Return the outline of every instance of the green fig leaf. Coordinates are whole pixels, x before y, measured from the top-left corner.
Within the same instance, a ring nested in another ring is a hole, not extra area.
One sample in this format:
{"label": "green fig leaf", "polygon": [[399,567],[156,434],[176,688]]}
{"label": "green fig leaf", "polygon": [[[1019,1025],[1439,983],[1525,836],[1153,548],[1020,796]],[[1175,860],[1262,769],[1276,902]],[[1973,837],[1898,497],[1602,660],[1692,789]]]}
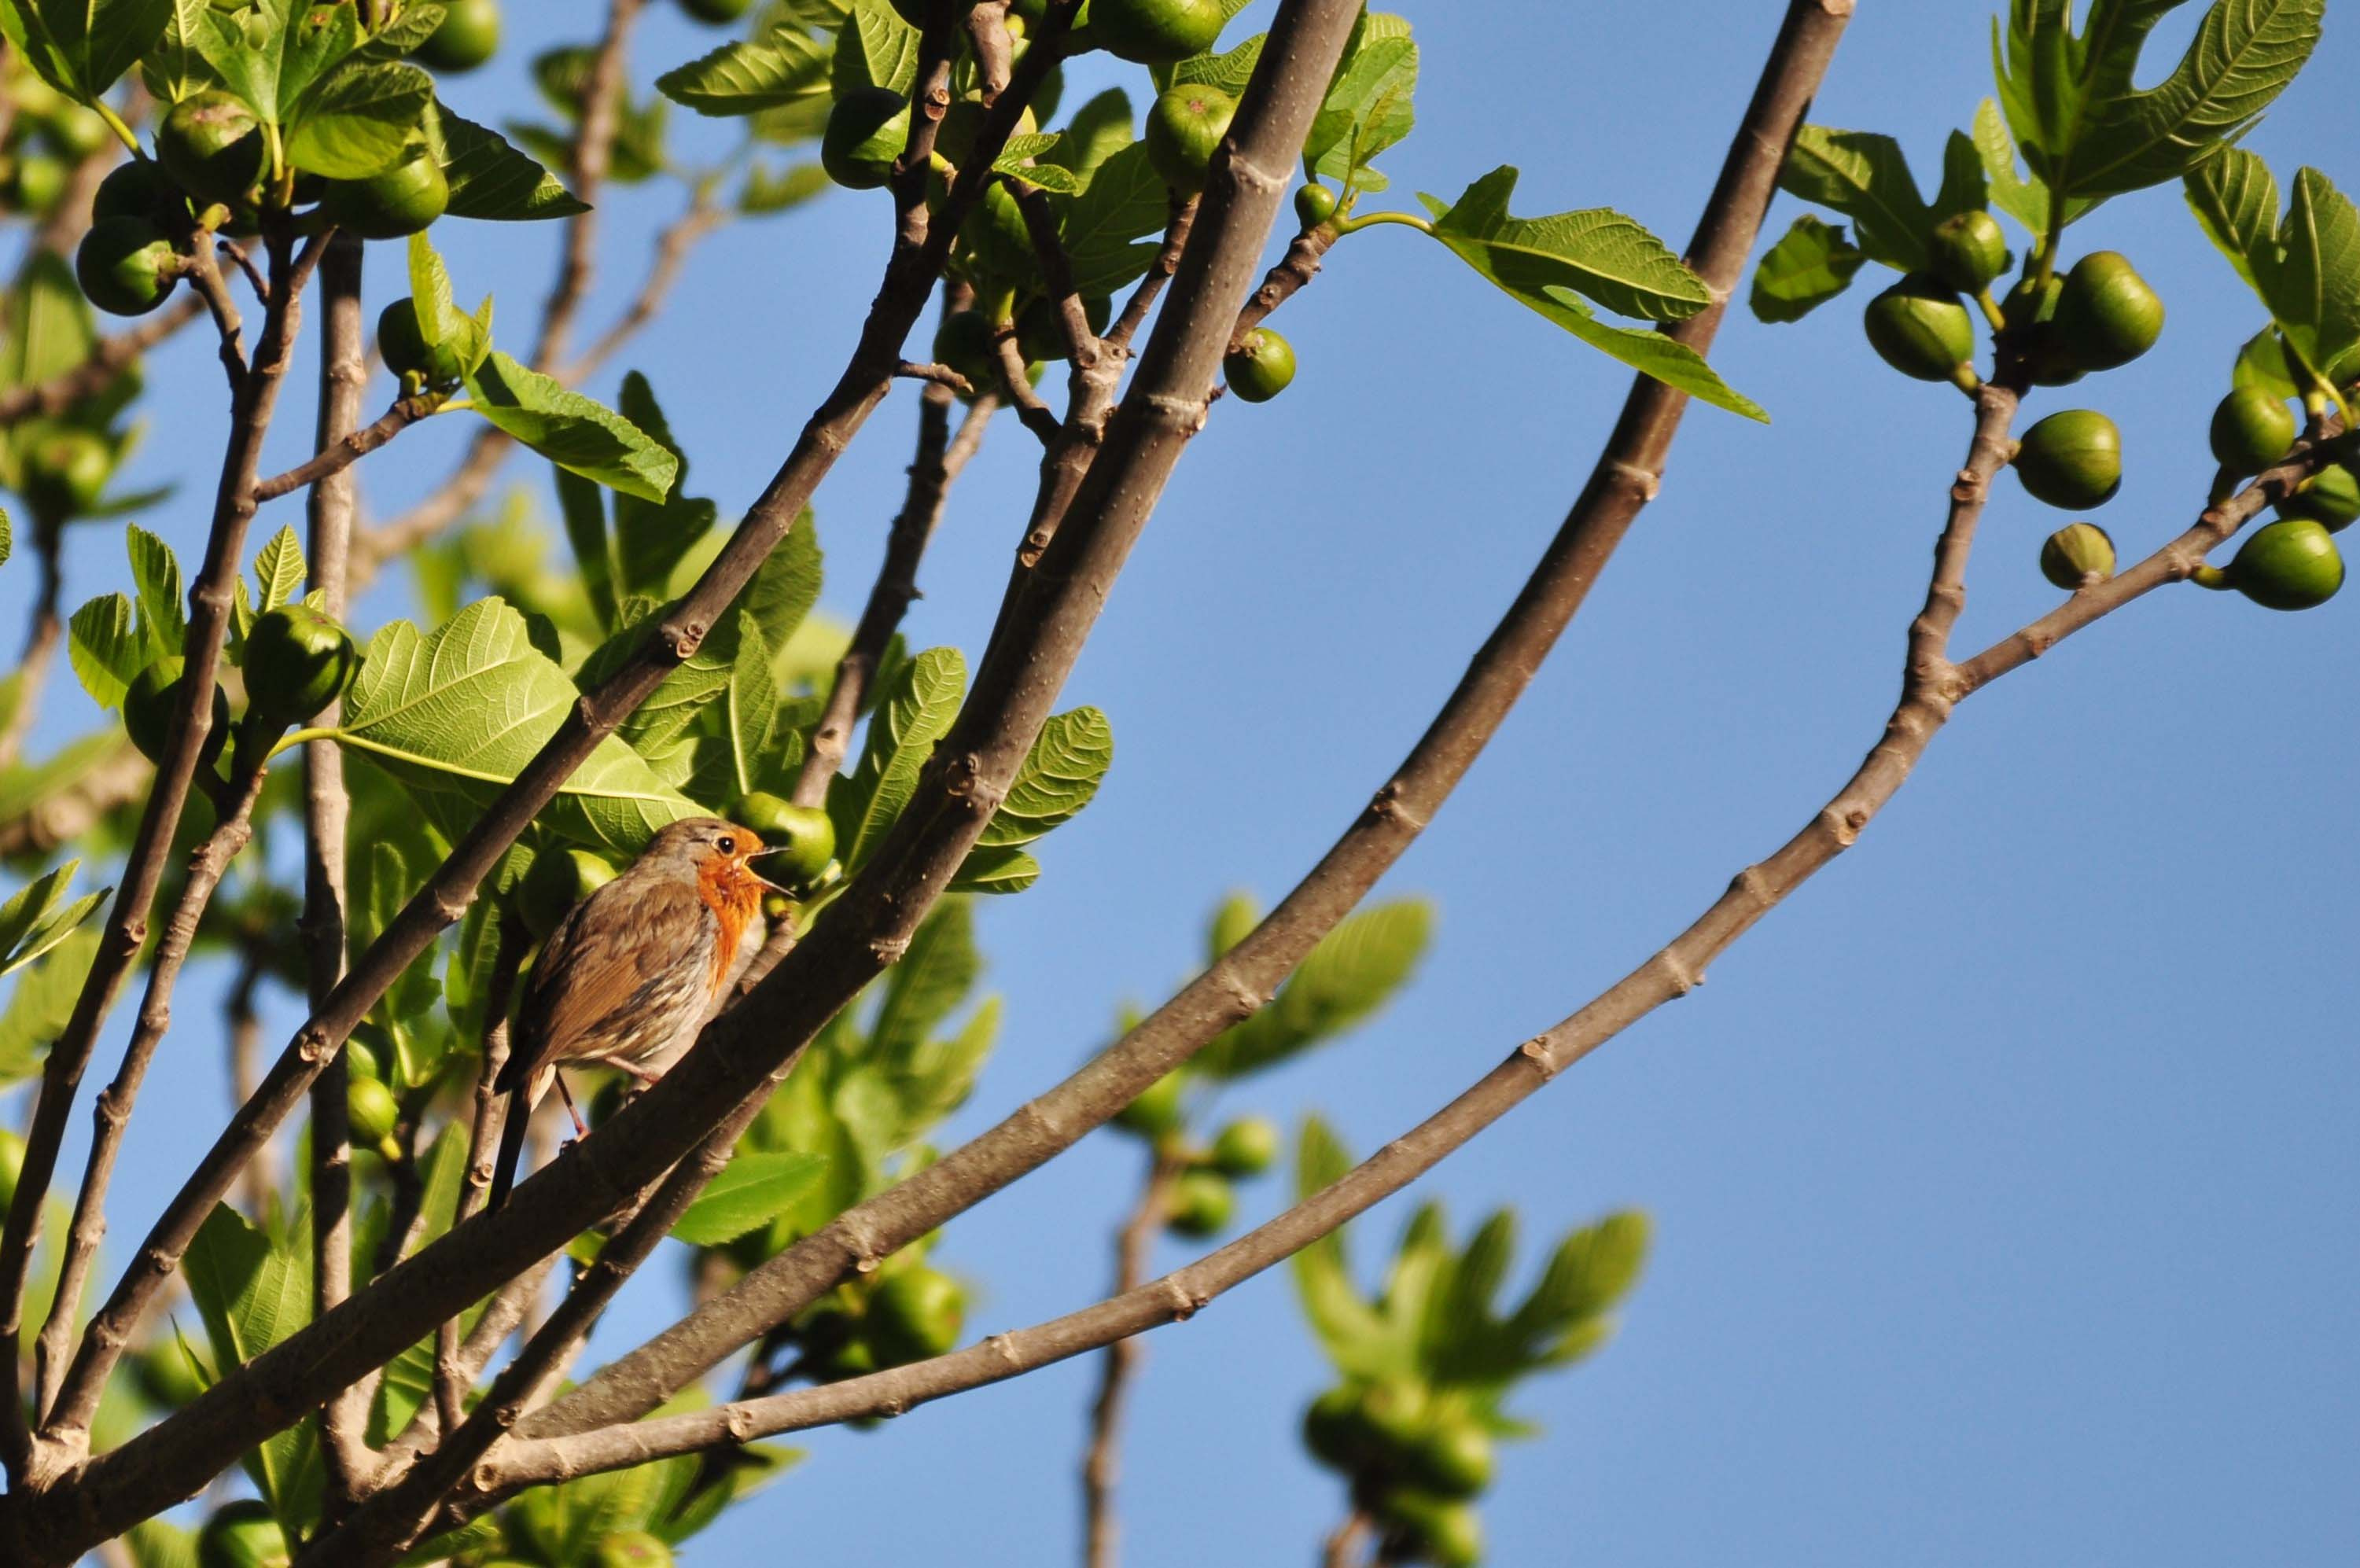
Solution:
{"label": "green fig leaf", "polygon": [[432,123],[439,125],[442,163],[450,189],[447,216],[494,221],[533,221],[565,217],[589,211],[543,165],[508,143],[501,135],[441,107]]}
{"label": "green fig leaf", "polygon": [[824,1156],[794,1151],[739,1150],[675,1224],[671,1235],[693,1246],[718,1247],[769,1223],[802,1201],[820,1180],[828,1163]]}
{"label": "green fig leaf", "polygon": [[624,494],[660,503],[673,482],[678,465],[676,457],[616,412],[494,350],[467,377],[471,408],[493,425],[562,467]]}
{"label": "green fig leaf", "polygon": [[356,60],[325,77],[296,102],[287,137],[287,155],[296,167],[333,179],[357,180],[378,174],[404,160],[433,97],[433,82],[422,70],[404,62]]}
{"label": "green fig leaf", "polygon": [[1777,180],[1781,190],[1852,218],[1859,248],[1869,256],[1905,272],[1922,270],[1929,262],[1928,237],[1934,221],[1896,141],[1884,135],[1832,129],[1808,124],[1800,127]]}
{"label": "green fig leaf", "polygon": [[68,903],[65,897],[80,864],[71,859],[34,879],[0,905],[0,976],[38,960],[66,941],[105,899],[112,889],[104,889]]}
{"label": "green fig leaf", "polygon": [[1000,806],[977,842],[982,846],[1011,846],[1029,844],[1077,815],[1092,800],[1114,757],[1111,726],[1103,712],[1092,706],[1053,716],[1043,724]]}
{"label": "green fig leaf", "polygon": [[655,85],[665,96],[702,115],[732,118],[830,94],[830,49],[823,43],[791,27],[779,27],[759,39],[727,43],[657,78]]}
{"label": "green fig leaf", "polygon": [[1799,215],[1785,235],[1764,255],[1755,270],[1748,303],[1756,318],[1768,323],[1795,321],[1845,290],[1867,256],[1850,243],[1841,225],[1830,225],[1809,213]]}
{"label": "green fig leaf", "polygon": [[1591,209],[1532,219],[1514,219],[1508,212],[1519,171],[1505,165],[1470,185],[1456,202],[1446,205],[1430,196],[1422,198],[1434,216],[1433,235],[1504,290],[1528,302],[1556,286],[1569,289],[1617,313],[1652,321],[1683,321],[1710,304],[1710,291],[1671,250],[1633,220],[1609,209]]}
{"label": "green fig leaf", "polygon": [[[338,740],[414,788],[481,804],[509,784],[567,719],[581,693],[561,667],[530,644],[523,616],[497,596],[470,604],[439,630],[425,635],[407,620],[395,622],[371,638],[360,676],[346,698]],[[584,844],[634,854],[664,823],[699,812],[693,801],[660,782],[628,745],[609,735],[563,787],[544,816],[558,831]]]}

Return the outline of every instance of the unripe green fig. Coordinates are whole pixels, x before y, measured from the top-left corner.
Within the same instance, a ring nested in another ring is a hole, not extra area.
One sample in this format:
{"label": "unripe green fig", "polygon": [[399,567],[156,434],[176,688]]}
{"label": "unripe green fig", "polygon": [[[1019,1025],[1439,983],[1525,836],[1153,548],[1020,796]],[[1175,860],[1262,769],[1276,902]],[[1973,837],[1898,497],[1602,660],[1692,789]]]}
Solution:
{"label": "unripe green fig", "polygon": [[1256,1116],[1234,1120],[1218,1133],[1209,1151],[1209,1164],[1224,1175],[1240,1178],[1259,1175],[1269,1170],[1278,1158],[1282,1140],[1278,1127],[1268,1118]]}
{"label": "unripe green fig", "polygon": [[93,223],[126,217],[154,221],[159,214],[176,212],[185,219],[188,211],[185,196],[158,162],[142,157],[116,166],[101,182],[93,197]]}
{"label": "unripe green fig", "polygon": [[146,217],[115,217],[101,220],[83,234],[75,254],[75,275],[84,295],[95,308],[118,316],[141,316],[159,307],[177,286],[182,263],[169,238]]}
{"label": "unripe green fig", "polygon": [[1294,195],[1294,208],[1301,229],[1306,233],[1329,221],[1336,212],[1338,199],[1336,191],[1323,185],[1309,183],[1298,188]]}
{"label": "unripe green fig", "polygon": [[635,1530],[610,1534],[600,1540],[591,1555],[592,1568],[672,1568],[674,1559],[670,1547],[659,1537],[644,1530]]}
{"label": "unripe green fig", "polygon": [[720,26],[733,23],[742,17],[750,6],[751,0],[681,0],[682,9],[692,18],[706,25]]}
{"label": "unripe green fig", "polygon": [[2048,387],[2067,385],[2080,380],[2086,371],[2065,348],[2055,331],[2054,318],[2065,279],[2053,274],[2041,282],[2028,278],[2011,289],[2003,303],[2003,316],[2020,343],[2033,385]]}
{"label": "unripe green fig", "polygon": [[1387,1463],[1397,1467],[1411,1451],[1424,1440],[1432,1423],[1433,1399],[1426,1385],[1413,1378],[1395,1377],[1380,1379],[1370,1386],[1362,1398],[1362,1411],[1381,1446]]}
{"label": "unripe green fig", "polygon": [[1979,293],[2006,270],[2011,259],[2004,231],[1989,211],[1975,209],[1959,212],[1937,224],[1930,237],[1931,270],[1947,286],[1970,296]]}
{"label": "unripe green fig", "polygon": [[970,309],[950,313],[942,319],[934,342],[934,359],[963,376],[978,394],[999,386],[998,365],[993,325],[981,311]]}
{"label": "unripe green fig", "polygon": [[1470,1568],[1482,1558],[1483,1540],[1480,1519],[1469,1504],[1403,1488],[1387,1495],[1381,1507],[1385,1518],[1411,1536],[1418,1555],[1441,1568]]}
{"label": "unripe green fig", "polygon": [[586,848],[547,849],[536,856],[519,888],[518,910],[528,930],[536,941],[545,940],[573,906],[617,875],[616,867]]}
{"label": "unripe green fig", "polygon": [[390,1089],[378,1079],[354,1075],[348,1081],[346,1099],[352,1141],[356,1147],[374,1148],[394,1133],[399,1119],[399,1106]]}
{"label": "unripe green fig", "polygon": [[66,102],[58,110],[43,117],[43,126],[50,141],[67,158],[77,160],[90,158],[107,147],[115,138],[106,119],[92,109],[77,103]]}
{"label": "unripe green fig", "polygon": [[1910,377],[1929,381],[1955,381],[1961,365],[1971,363],[1975,344],[1972,321],[1954,292],[1932,277],[1912,274],[1873,298],[1866,308],[1863,325],[1874,350],[1891,366]]}
{"label": "unripe green fig", "polygon": [[207,1520],[197,1540],[196,1557],[199,1568],[287,1568],[291,1555],[284,1531],[263,1502],[248,1498],[227,1503]]}
{"label": "unripe green fig", "polygon": [[1220,0],[1093,0],[1087,17],[1092,35],[1099,45],[1121,59],[1145,65],[1170,64],[1207,51],[1216,42],[1227,18]]}
{"label": "unripe green fig", "polygon": [[965,1291],[956,1279],[939,1270],[921,1265],[886,1277],[872,1294],[864,1321],[864,1335],[880,1367],[899,1366],[945,1354],[956,1346],[964,1323]]}
{"label": "unripe green fig", "polygon": [[[151,762],[159,762],[169,741],[173,716],[180,704],[185,661],[178,656],[164,656],[145,668],[129,684],[122,706],[126,731],[136,748]],[[217,683],[213,690],[210,735],[226,734],[231,722],[226,697]]]}
{"label": "unripe green fig", "polygon": [[2213,457],[2225,468],[2239,477],[2257,474],[2286,457],[2300,430],[2299,421],[2285,400],[2262,387],[2251,386],[2235,388],[2217,406],[2210,423],[2209,441]]}
{"label": "unripe green fig", "polygon": [[2070,409],[2052,414],[2035,424],[2023,437],[2013,464],[2027,491],[2041,502],[2065,509],[2086,509],[2109,501],[2119,490],[2122,468],[2120,433],[2113,420],[2093,409]]}
{"label": "unripe green fig", "polygon": [[2102,250],[2081,257],[2066,276],[2052,321],[2058,342],[2081,368],[2103,371],[2130,363],[2154,346],[2163,328],[2165,310],[2162,301],[2121,253]]}
{"label": "unripe green fig", "polygon": [[1142,139],[1149,162],[1173,191],[1185,195],[1203,191],[1212,158],[1228,133],[1236,110],[1236,100],[1210,85],[1194,83],[1177,86],[1159,96],[1148,112]]}
{"label": "unripe green fig", "polygon": [[1235,1210],[1235,1192],[1229,1180],[1216,1171],[1202,1170],[1185,1171],[1175,1180],[1167,1203],[1166,1225],[1175,1235],[1194,1238],[1206,1238],[1217,1234],[1229,1224]]}
{"label": "unripe green fig", "polygon": [[9,1129],[0,1128],[0,1211],[4,1211],[12,1203],[20,1175],[25,1153],[25,1142],[21,1136]]}
{"label": "unripe green fig", "polygon": [[1246,402],[1262,403],[1275,397],[1292,383],[1297,366],[1291,346],[1278,332],[1266,327],[1257,327],[1246,334],[1238,346],[1224,356],[1223,370],[1230,393]]}
{"label": "unripe green fig", "polygon": [[85,513],[99,504],[116,461],[111,444],[96,432],[74,427],[57,427],[36,438],[24,456],[23,493],[27,505],[37,517],[60,521]]}
{"label": "unripe green fig", "polygon": [[238,203],[265,172],[268,152],[265,135],[252,108],[224,90],[208,89],[180,101],[165,114],[156,132],[158,156],[173,180],[201,202]]}
{"label": "unripe green fig", "polygon": [[857,89],[836,101],[822,137],[821,162],[831,180],[850,190],[880,189],[889,182],[893,165],[906,147],[909,133],[908,103],[902,95],[882,87],[872,86]]}
{"label": "unripe green fig", "polygon": [[243,665],[250,707],[265,719],[292,724],[311,718],[344,694],[360,668],[360,655],[348,633],[330,616],[306,604],[292,602],[264,613],[257,619],[246,640]]}
{"label": "unripe green fig", "polygon": [[2072,593],[2112,577],[2117,561],[2114,547],[2105,530],[2087,522],[2076,522],[2056,531],[2044,542],[2038,561],[2042,574],[2056,587]]}
{"label": "unripe green fig", "polygon": [[365,239],[379,240],[399,238],[423,231],[442,215],[449,202],[447,177],[432,154],[421,149],[415,157],[383,172],[359,180],[329,180],[320,202],[320,211],[340,228]]}
{"label": "unripe green fig", "polygon": [[474,70],[487,61],[497,49],[501,32],[501,15],[498,0],[445,0],[444,18],[416,52],[417,59],[437,71],[454,74]]}
{"label": "unripe green fig", "polygon": [[1037,262],[1030,231],[1019,201],[1003,182],[996,180],[985,188],[981,197],[968,213],[958,231],[961,243],[992,275],[1010,281],[1037,278]]}
{"label": "unripe green fig", "polygon": [[2279,517],[2315,520],[2333,532],[2339,531],[2360,517],[2360,480],[2356,480],[2352,469],[2342,463],[2329,463],[2322,467],[2297,490],[2276,506]]}
{"label": "unripe green fig", "polygon": [[[2332,598],[2343,585],[2345,569],[2327,527],[2311,518],[2280,519],[2260,528],[2243,544],[2225,572],[2225,583],[2255,603],[2271,609],[2291,611],[2315,607]],[[2200,573],[2200,581],[2221,585]]]}
{"label": "unripe green fig", "polygon": [[61,198],[71,177],[66,163],[55,158],[28,152],[19,156],[8,180],[10,202],[18,212],[30,215],[47,214]]}
{"label": "unripe green fig", "polygon": [[836,855],[836,835],[833,820],[824,809],[800,806],[775,795],[758,791],[742,796],[732,815],[762,837],[766,849],[773,853],[763,864],[775,869],[776,878],[792,887],[809,887],[819,880]]}
{"label": "unripe green fig", "polygon": [[1176,1069],[1143,1092],[1111,1118],[1117,1127],[1152,1139],[1160,1138],[1180,1125],[1185,1075]]}
{"label": "unripe green fig", "polygon": [[1489,1485],[1496,1467],[1491,1435],[1471,1420],[1463,1418],[1437,1423],[1404,1456],[1403,1474],[1418,1487],[1446,1497],[1470,1497]]}
{"label": "unripe green fig", "polygon": [[1306,1410],[1303,1422],[1304,1442],[1314,1456],[1330,1468],[1348,1475],[1371,1467],[1382,1452],[1379,1439],[1362,1410],[1364,1389],[1357,1384],[1347,1383],[1321,1393]]}
{"label": "unripe green fig", "polygon": [[455,341],[431,345],[425,342],[412,299],[407,296],[388,306],[377,320],[377,346],[387,368],[397,376],[416,373],[427,387],[450,387],[462,381],[466,369]]}
{"label": "unripe green fig", "polygon": [[203,1390],[203,1382],[176,1338],[166,1338],[149,1345],[136,1357],[133,1366],[134,1379],[144,1398],[158,1409],[173,1411],[194,1400]]}
{"label": "unripe green fig", "polygon": [[[1067,345],[1057,303],[1043,297],[1036,297],[1017,315],[1018,345],[1027,360],[1062,360],[1067,355]],[[1087,325],[1094,336],[1103,334],[1111,320],[1111,299],[1102,295],[1083,299],[1082,305]]]}

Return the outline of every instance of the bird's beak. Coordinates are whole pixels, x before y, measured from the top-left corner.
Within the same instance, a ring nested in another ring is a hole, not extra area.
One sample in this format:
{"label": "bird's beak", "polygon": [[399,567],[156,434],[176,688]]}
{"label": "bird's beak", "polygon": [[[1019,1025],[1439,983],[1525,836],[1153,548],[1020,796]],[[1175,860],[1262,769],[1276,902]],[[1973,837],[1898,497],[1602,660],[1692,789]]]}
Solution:
{"label": "bird's beak", "polygon": [[746,875],[761,886],[785,897],[793,898],[791,890],[746,868]]}

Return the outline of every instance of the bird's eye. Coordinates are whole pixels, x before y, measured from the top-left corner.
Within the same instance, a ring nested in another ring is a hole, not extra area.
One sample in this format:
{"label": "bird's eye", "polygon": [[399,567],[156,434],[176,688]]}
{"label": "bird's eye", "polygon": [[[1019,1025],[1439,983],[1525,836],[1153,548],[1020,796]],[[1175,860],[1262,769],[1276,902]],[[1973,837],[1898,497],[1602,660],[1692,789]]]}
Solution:
{"label": "bird's eye", "polygon": [[736,844],[735,837],[726,834],[719,837],[716,841],[716,846],[723,854],[731,854],[735,852]]}

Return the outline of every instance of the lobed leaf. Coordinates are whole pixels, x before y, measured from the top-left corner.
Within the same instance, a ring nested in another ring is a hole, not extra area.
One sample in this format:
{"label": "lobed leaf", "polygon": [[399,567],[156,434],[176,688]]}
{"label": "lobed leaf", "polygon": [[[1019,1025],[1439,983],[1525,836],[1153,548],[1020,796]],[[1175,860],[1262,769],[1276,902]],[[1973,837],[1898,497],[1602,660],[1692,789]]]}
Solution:
{"label": "lobed leaf", "polygon": [[792,1151],[739,1151],[675,1224],[671,1235],[694,1246],[718,1247],[767,1224],[798,1203],[818,1182],[827,1162],[823,1156]]}
{"label": "lobed leaf", "polygon": [[[530,644],[523,616],[497,597],[473,604],[430,636],[406,621],[393,623],[372,637],[360,675],[347,696],[337,738],[414,788],[480,805],[508,785],[565,721],[580,693],[561,667]],[[591,844],[635,854],[657,828],[700,809],[654,777],[644,760],[622,741],[609,735],[563,785],[544,816],[561,833]]]}
{"label": "lobed leaf", "polygon": [[1032,843],[1080,812],[1091,800],[1112,761],[1113,745],[1110,724],[1100,709],[1086,707],[1053,716],[1044,723],[999,810],[978,841],[982,846],[1009,846]]}
{"label": "lobed leaf", "polygon": [[1799,128],[1777,181],[1781,190],[1852,218],[1858,246],[1873,258],[1907,273],[1921,270],[1929,263],[1928,236],[1934,219],[1917,185],[1897,142],[1888,136],[1834,129],[1808,124]]}
{"label": "lobed leaf", "polygon": [[1775,323],[1799,321],[1812,310],[1842,293],[1868,256],[1849,242],[1841,225],[1829,225],[1809,212],[1798,216],[1786,234],[1765,254],[1755,269],[1748,302],[1757,320]]}

